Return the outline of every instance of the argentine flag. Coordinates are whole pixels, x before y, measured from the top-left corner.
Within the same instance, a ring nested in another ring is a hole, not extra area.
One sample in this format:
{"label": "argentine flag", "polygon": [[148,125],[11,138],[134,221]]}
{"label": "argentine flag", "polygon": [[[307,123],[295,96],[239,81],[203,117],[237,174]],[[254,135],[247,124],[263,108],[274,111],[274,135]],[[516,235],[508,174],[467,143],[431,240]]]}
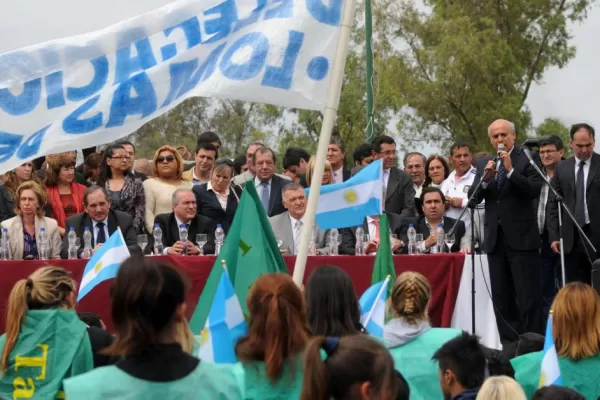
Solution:
{"label": "argentine flag", "polygon": [[201,344],[197,355],[202,360],[211,361],[215,363],[225,363],[229,364],[236,363],[237,359],[234,349],[239,338],[247,334],[247,327],[243,312],[227,271],[225,271],[221,276],[206,323],[206,327],[201,331]]}
{"label": "argentine flag", "polygon": [[86,265],[81,282],[77,301],[79,301],[95,287],[102,282],[116,277],[119,268],[121,263],[131,255],[119,227],[100,248],[95,252]]}
{"label": "argentine flag", "polygon": [[321,186],[316,213],[316,221],[320,229],[346,228],[362,225],[364,217],[381,214],[383,200],[382,160],[376,160],[348,180],[342,183]]}
{"label": "argentine flag", "polygon": [[390,278],[388,275],[385,280],[371,286],[361,297],[359,301],[361,312],[361,322],[369,334],[376,337],[383,337],[383,332],[385,321],[385,312],[387,296],[387,289]]}
{"label": "argentine flag", "polygon": [[541,370],[539,383],[539,387],[549,386],[551,385],[562,386],[562,381],[557,354],[552,331],[552,313],[550,313],[547,324],[543,354],[541,365]]}

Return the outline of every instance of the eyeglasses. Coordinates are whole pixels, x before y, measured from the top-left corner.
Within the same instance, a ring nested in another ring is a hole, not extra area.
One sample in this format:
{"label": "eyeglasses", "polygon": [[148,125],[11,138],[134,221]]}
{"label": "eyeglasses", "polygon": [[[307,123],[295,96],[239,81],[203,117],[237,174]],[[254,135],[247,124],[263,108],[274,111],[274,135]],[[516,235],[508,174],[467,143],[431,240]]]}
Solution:
{"label": "eyeglasses", "polygon": [[119,156],[113,156],[108,158],[119,160],[128,160],[132,158],[133,157],[128,156],[124,156],[123,155]]}
{"label": "eyeglasses", "polygon": [[158,163],[162,163],[166,161],[169,162],[169,163],[174,161],[175,159],[175,157],[171,155],[167,156],[161,156],[157,157],[156,162]]}
{"label": "eyeglasses", "polygon": [[398,154],[398,150],[389,150],[387,151],[380,151],[379,154],[381,154],[385,156],[389,156],[396,155]]}
{"label": "eyeglasses", "polygon": [[220,158],[215,161],[215,165],[225,164],[231,167],[233,167],[233,162],[231,159],[225,158]]}

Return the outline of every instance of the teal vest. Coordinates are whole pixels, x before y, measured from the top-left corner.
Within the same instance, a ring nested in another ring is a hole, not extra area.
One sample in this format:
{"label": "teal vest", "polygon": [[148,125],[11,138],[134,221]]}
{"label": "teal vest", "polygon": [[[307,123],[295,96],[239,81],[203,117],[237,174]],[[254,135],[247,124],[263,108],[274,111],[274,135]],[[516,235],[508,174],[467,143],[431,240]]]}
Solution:
{"label": "teal vest", "polygon": [[134,377],[114,366],[103,367],[73,378],[65,380],[64,384],[67,400],[141,399],[198,400],[212,399],[219,400],[241,400],[245,398],[243,391],[243,377],[240,370],[230,365],[216,365],[202,360],[193,372],[181,379],[169,382],[154,382],[142,380]]}
{"label": "teal vest", "polygon": [[399,346],[389,349],[395,363],[395,369],[401,373],[408,382],[410,389],[410,400],[423,400],[442,399],[443,397],[439,382],[439,372],[437,363],[431,360],[432,356],[443,344],[461,334],[461,330],[449,328],[431,328],[421,335],[409,342]]}
{"label": "teal vest", "polygon": [[283,372],[279,379],[274,383],[270,381],[266,374],[264,362],[255,362],[241,363],[235,364],[244,369],[244,375],[246,400],[299,400],[302,389],[303,375],[303,357],[299,356],[291,365],[287,360],[284,364]]}

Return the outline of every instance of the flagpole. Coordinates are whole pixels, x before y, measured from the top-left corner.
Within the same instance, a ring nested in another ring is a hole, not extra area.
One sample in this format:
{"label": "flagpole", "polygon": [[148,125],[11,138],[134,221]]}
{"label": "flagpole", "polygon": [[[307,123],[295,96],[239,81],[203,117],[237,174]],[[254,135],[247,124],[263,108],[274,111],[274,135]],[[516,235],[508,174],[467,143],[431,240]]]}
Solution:
{"label": "flagpole", "polygon": [[384,291],[387,290],[389,281],[391,277],[390,275],[387,275],[386,279],[385,279],[383,284],[379,291],[375,300],[373,306],[369,312],[363,324],[365,329],[368,324],[372,318],[373,313],[378,300],[380,299],[383,294]]}
{"label": "flagpole", "polygon": [[344,4],[339,40],[329,85],[327,101],[324,111],[323,121],[318,143],[315,166],[312,176],[317,178],[312,180],[306,211],[303,219],[304,223],[302,228],[298,253],[295,263],[293,277],[294,282],[300,286],[303,281],[308,253],[310,238],[321,186],[321,177],[324,172],[325,162],[332,129],[336,120],[346,61],[352,28],[355,17],[355,6],[356,0],[346,0]]}

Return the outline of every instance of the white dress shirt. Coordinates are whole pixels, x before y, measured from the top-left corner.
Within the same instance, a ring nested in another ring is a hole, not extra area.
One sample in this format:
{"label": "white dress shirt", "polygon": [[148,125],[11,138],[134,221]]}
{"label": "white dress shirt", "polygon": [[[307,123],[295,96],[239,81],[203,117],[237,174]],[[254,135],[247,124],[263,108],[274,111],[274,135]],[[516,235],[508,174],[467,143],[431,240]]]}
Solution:
{"label": "white dress shirt", "polygon": [[[587,184],[589,171],[591,162],[591,158],[586,160],[583,168],[584,180],[584,204],[585,220],[585,224],[589,224],[590,220],[588,211],[587,198]],[[579,167],[581,160],[574,156],[575,162],[575,179],[577,179],[577,175]],[[575,185],[577,183],[575,180]]]}
{"label": "white dress shirt", "polygon": [[214,193],[222,208],[225,211],[227,207],[228,198],[229,194],[229,188],[227,188],[225,193],[221,194],[215,191],[213,187],[211,182],[209,181],[207,184],[207,191],[211,191]]}
{"label": "white dress shirt", "polygon": [[[181,221],[175,214],[175,217],[177,225],[178,232],[179,232],[179,228],[182,224],[186,224],[191,225],[191,221],[185,222]],[[168,250],[173,246],[169,247],[165,247],[163,250],[163,255],[167,255],[168,253],[167,254]],[[188,230],[189,232],[189,228],[188,226]],[[165,228],[168,229],[168,227]],[[179,238],[178,239],[179,241]]]}
{"label": "white dress shirt", "polygon": [[423,184],[423,182],[421,185],[417,185],[413,183],[413,187],[415,191],[415,198],[420,198],[422,192]]}
{"label": "white dress shirt", "polygon": [[97,240],[100,228],[96,225],[100,222],[104,223],[104,225],[103,229],[105,233],[105,239],[108,240],[110,235],[109,236],[108,223],[108,216],[105,220],[101,221],[93,221],[94,242],[97,246]]}
{"label": "white dress shirt", "polygon": [[338,170],[334,171],[333,172],[333,177],[334,183],[342,183],[343,181],[343,164]]}
{"label": "white dress shirt", "polygon": [[[389,181],[391,171],[392,170],[388,168],[383,170],[383,181],[384,193],[387,193],[387,189]],[[384,200],[385,202],[385,199]]]}
{"label": "white dress shirt", "polygon": [[[460,215],[463,209],[467,206],[468,200],[468,191],[473,184],[476,172],[476,168],[472,167],[461,177],[457,177],[456,171],[453,171],[446,180],[445,179],[440,188],[446,197],[461,198],[462,202],[460,207],[451,207],[446,210],[445,215],[456,220]],[[466,228],[468,229],[470,225],[470,214],[467,212],[463,215],[462,220],[465,224]]]}
{"label": "white dress shirt", "polygon": [[[265,188],[262,185],[263,182],[257,177],[255,177],[254,180],[255,188],[256,188],[260,198],[262,199],[262,192]],[[269,195],[269,199],[270,199],[272,179],[270,179],[266,188],[268,191]]]}

